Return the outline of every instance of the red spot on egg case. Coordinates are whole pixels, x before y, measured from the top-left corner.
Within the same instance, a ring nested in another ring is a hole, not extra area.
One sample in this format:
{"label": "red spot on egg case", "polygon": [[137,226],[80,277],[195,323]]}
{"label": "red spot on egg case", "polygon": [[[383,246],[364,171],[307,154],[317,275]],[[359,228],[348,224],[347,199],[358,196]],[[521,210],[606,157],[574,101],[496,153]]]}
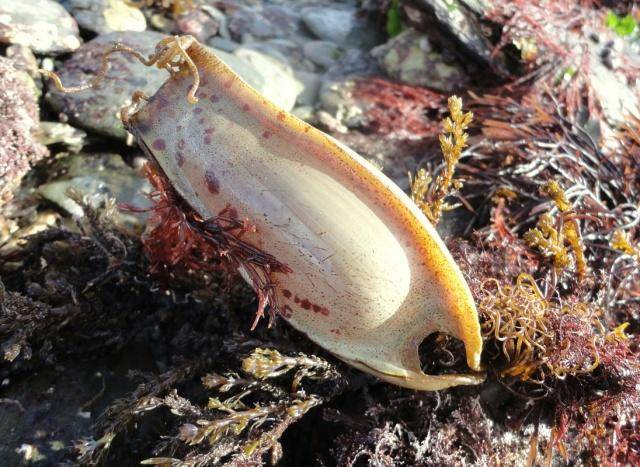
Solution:
{"label": "red spot on egg case", "polygon": [[162,151],[166,149],[166,144],[164,139],[159,138],[157,139],[156,139],[152,142],[151,147],[154,149]]}
{"label": "red spot on egg case", "polygon": [[[301,299],[296,295],[294,298],[294,302],[302,308],[306,310],[311,310],[315,313],[318,313],[324,316],[328,316],[330,313],[328,309],[319,305],[314,303],[307,299]],[[289,293],[288,297],[283,289],[283,294],[286,298],[290,298],[291,294],[288,290],[285,291]]]}
{"label": "red spot on egg case", "polygon": [[274,134],[270,131],[266,130],[262,133],[262,137],[266,139],[268,139]]}
{"label": "red spot on egg case", "polygon": [[204,177],[207,188],[210,193],[214,194],[218,194],[220,190],[220,184],[213,171],[207,170]]}

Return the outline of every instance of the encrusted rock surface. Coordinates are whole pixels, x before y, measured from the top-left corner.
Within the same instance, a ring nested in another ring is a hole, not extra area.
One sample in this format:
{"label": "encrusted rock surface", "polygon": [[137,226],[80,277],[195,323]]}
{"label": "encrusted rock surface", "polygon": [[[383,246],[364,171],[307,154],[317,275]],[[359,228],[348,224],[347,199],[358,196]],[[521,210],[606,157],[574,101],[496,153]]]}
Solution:
{"label": "encrusted rock surface", "polygon": [[50,154],[46,148],[35,140],[35,134],[38,130],[39,114],[36,99],[33,92],[33,84],[29,84],[30,79],[26,73],[15,69],[11,60],[0,57],[0,205],[12,198],[12,192],[18,185],[23,176],[33,164]]}

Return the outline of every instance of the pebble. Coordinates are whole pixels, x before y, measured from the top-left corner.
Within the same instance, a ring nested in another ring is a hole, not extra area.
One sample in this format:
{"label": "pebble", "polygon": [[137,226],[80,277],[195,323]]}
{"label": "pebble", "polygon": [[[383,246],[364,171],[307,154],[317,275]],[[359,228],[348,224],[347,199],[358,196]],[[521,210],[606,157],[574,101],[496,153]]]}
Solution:
{"label": "pebble", "polygon": [[317,65],[325,68],[329,68],[335,64],[343,55],[343,50],[335,43],[327,41],[309,41],[304,45],[303,49],[305,57],[307,58]]}
{"label": "pebble", "polygon": [[254,50],[242,47],[234,52],[234,56],[238,57],[248,63],[258,72],[254,74],[254,81],[258,82],[254,87],[267,98],[280,107],[287,111],[291,110],[294,106],[297,98],[304,88],[303,84],[295,78],[293,71],[288,64],[277,59]]}
{"label": "pebble", "polygon": [[[64,174],[61,178],[56,179],[40,186],[37,191],[46,199],[56,204],[73,216],[80,217],[84,215],[83,209],[67,195],[68,189],[74,189],[81,193],[84,201],[94,208],[101,206],[111,198],[115,198],[116,202],[132,205],[139,208],[149,207],[150,201],[143,194],[152,191],[151,185],[135,170],[126,164],[120,155],[112,153],[96,154],[81,153],[76,155],[69,156],[57,162],[54,166],[52,172]],[[129,213],[118,210],[114,213],[114,219],[117,225],[127,227],[139,227],[143,225],[148,213]]]}
{"label": "pebble", "polygon": [[356,7],[338,8],[319,6],[303,8],[301,12],[302,19],[307,27],[312,31],[314,35],[323,40],[335,42],[339,45],[346,45],[365,49],[369,49],[379,43],[382,39],[381,28],[374,25],[363,19],[358,17],[358,13]]}
{"label": "pebble", "polygon": [[25,45],[38,54],[59,54],[71,52],[77,49],[81,43],[77,24],[70,14],[58,3],[52,0],[1,0],[0,5],[0,43]]}
{"label": "pebble", "polygon": [[426,35],[420,33],[413,29],[409,29],[389,40],[386,44],[376,47],[371,51],[371,55],[377,59],[380,66],[391,77],[409,85],[422,86],[445,93],[450,93],[460,89],[468,84],[468,80],[462,68],[455,62],[447,62],[441,54],[433,49]]}
{"label": "pebble", "polygon": [[146,20],[144,15],[140,9],[132,6],[124,0],[64,0],[63,4],[76,20],[81,28],[96,34],[103,34],[118,31],[144,31],[146,28]]}

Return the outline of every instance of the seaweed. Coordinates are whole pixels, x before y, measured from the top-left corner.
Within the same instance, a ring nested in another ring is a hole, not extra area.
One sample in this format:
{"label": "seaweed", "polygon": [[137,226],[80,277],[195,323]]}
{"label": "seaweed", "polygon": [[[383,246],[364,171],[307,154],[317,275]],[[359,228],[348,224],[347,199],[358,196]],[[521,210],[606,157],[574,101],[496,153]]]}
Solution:
{"label": "seaweed", "polygon": [[444,202],[445,198],[450,195],[452,190],[459,190],[462,185],[460,181],[453,178],[455,168],[467,143],[468,136],[465,132],[474,117],[470,112],[462,113],[462,100],[454,95],[448,101],[450,116],[443,121],[443,128],[444,132],[439,138],[441,150],[444,158],[445,164],[441,172],[436,176],[435,181],[424,169],[420,169],[413,179],[409,173],[411,189],[411,198],[418,206],[432,223],[437,224],[444,210],[449,210],[454,207]]}

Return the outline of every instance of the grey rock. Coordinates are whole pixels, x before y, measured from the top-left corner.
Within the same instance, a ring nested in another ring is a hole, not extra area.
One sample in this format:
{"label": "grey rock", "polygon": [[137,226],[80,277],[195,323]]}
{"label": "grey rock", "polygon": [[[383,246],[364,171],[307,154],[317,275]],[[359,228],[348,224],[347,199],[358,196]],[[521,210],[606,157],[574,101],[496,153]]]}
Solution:
{"label": "grey rock", "polygon": [[140,9],[132,6],[124,0],[65,0],[63,4],[76,20],[81,28],[88,30],[97,34],[103,34],[118,31],[144,31],[146,28],[146,20]]}
{"label": "grey rock", "polygon": [[305,56],[314,63],[325,68],[329,68],[337,62],[342,56],[344,52],[337,44],[327,41],[310,41],[305,44],[303,48]]}
{"label": "grey rock", "polygon": [[467,55],[472,55],[481,63],[507,75],[506,70],[501,62],[492,56],[493,46],[483,33],[477,17],[472,10],[478,14],[486,8],[485,2],[474,0],[432,0],[415,0],[414,4],[419,8],[423,9],[436,19],[450,34]]}
{"label": "grey rock", "polygon": [[[366,111],[361,102],[353,97],[353,91],[355,87],[355,82],[351,79],[345,79],[345,80],[333,82],[324,82],[320,90],[319,100],[320,108],[328,115],[319,114],[319,117],[324,120],[335,125],[335,129],[340,132],[346,132],[348,128],[356,128],[362,125]],[[335,123],[331,122],[327,119],[327,115],[336,121]]]}
{"label": "grey rock", "polygon": [[358,76],[377,75],[381,74],[381,70],[375,58],[371,56],[370,52],[354,48],[347,48],[340,57],[327,71],[325,75],[327,80],[339,80],[351,76]]}
{"label": "grey rock", "polygon": [[303,106],[314,106],[318,99],[320,88],[322,84],[322,80],[319,74],[303,71],[296,71],[295,76],[303,86],[303,91],[297,96],[297,104]]}
{"label": "grey rock", "polygon": [[306,105],[302,105],[294,108],[291,113],[300,119],[305,121],[308,123],[312,124],[316,123],[316,120],[314,108],[311,106]]}
{"label": "grey rock", "polygon": [[86,133],[66,123],[44,121],[40,123],[37,139],[40,143],[47,146],[57,144],[62,144],[68,150],[75,153],[79,152],[85,144]]}
{"label": "grey rock", "polygon": [[187,12],[180,15],[175,19],[174,26],[174,33],[181,34],[192,35],[199,41],[203,43],[218,33],[220,26],[220,22],[205,12],[199,9]]}
{"label": "grey rock", "polygon": [[379,28],[362,19],[357,16],[357,9],[352,7],[340,8],[318,6],[304,8],[301,13],[304,22],[314,35],[323,40],[335,42],[340,45],[346,45],[368,49],[379,43],[382,38],[382,36]]}
{"label": "grey rock", "polygon": [[247,48],[240,48],[234,52],[234,56],[239,57],[253,67],[257,71],[253,75],[254,80],[259,82],[253,85],[255,88],[274,103],[285,110],[291,110],[295,104],[298,95],[303,91],[304,87],[295,77],[293,71],[289,65],[275,58]]}
{"label": "grey rock", "polygon": [[285,39],[272,39],[262,42],[256,42],[247,44],[243,47],[252,49],[267,54],[287,63],[293,68],[297,70],[314,71],[316,66],[306,58],[301,46],[293,41]]}
{"label": "grey rock", "polygon": [[76,50],[80,45],[79,31],[76,22],[66,10],[58,3],[52,0],[1,0],[0,5],[0,42],[27,46],[36,53],[43,54],[55,54],[66,53]]}
{"label": "grey rock", "polygon": [[[57,171],[64,174],[63,178],[55,180],[40,186],[38,190],[41,196],[61,207],[73,216],[82,217],[84,213],[81,207],[67,195],[69,189],[75,190],[82,195],[83,201],[96,208],[114,198],[117,202],[144,208],[150,206],[150,200],[143,194],[152,191],[150,184],[135,170],[127,165],[119,154],[76,154],[63,159],[56,164]],[[145,215],[135,214],[116,211],[114,219],[117,225],[132,227],[138,226],[144,221]]]}
{"label": "grey rock", "polygon": [[303,25],[299,14],[291,8],[283,5],[271,5],[267,4],[259,7],[244,7],[237,10],[229,16],[229,31],[234,39],[244,43],[254,41],[261,41],[276,38],[287,38],[298,37],[304,35]]}
{"label": "grey rock", "polygon": [[468,80],[462,68],[455,63],[447,63],[441,54],[433,50],[427,36],[412,29],[408,29],[399,35],[391,39],[385,44],[375,48],[371,52],[372,56],[378,59],[379,64],[389,76],[410,85],[422,86],[443,92],[449,93],[467,85]]}
{"label": "grey rock", "polygon": [[232,39],[228,27],[228,21],[226,15],[221,11],[219,9],[209,5],[201,5],[200,9],[208,14],[209,16],[217,21],[219,26],[218,34],[223,38],[228,40]]}
{"label": "grey rock", "polygon": [[222,38],[222,37],[216,36],[211,38],[207,41],[207,45],[213,48],[221,50],[225,52],[232,53],[242,45],[229,39]]}

